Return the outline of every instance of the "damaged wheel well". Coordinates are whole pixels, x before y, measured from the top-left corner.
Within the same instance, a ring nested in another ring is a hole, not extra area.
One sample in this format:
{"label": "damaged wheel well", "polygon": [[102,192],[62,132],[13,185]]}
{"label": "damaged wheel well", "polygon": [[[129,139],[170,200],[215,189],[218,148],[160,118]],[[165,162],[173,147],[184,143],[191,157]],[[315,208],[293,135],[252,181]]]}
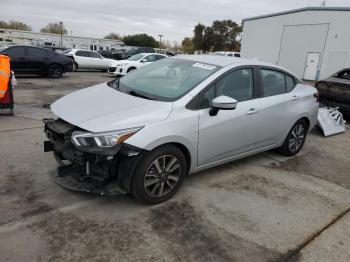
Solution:
{"label": "damaged wheel well", "polygon": [[309,118],[305,117],[300,118],[298,121],[300,120],[304,120],[306,122],[307,126],[307,130],[309,130],[310,125],[310,121]]}

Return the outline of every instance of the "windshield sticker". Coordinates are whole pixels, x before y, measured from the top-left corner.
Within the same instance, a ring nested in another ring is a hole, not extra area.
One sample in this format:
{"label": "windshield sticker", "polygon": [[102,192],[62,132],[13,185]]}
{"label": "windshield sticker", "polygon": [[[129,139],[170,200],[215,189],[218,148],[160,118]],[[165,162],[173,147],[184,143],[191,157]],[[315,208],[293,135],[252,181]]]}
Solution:
{"label": "windshield sticker", "polygon": [[192,65],[192,66],[201,68],[209,70],[212,70],[216,68],[216,66],[206,64],[200,63],[196,63]]}

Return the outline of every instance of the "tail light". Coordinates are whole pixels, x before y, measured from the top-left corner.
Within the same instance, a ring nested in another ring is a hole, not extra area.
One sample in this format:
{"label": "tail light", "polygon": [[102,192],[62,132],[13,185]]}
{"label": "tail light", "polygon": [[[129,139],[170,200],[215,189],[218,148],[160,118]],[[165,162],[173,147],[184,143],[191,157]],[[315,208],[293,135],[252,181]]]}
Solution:
{"label": "tail light", "polygon": [[314,97],[316,98],[316,102],[320,102],[320,95],[317,91],[315,94],[314,92]]}

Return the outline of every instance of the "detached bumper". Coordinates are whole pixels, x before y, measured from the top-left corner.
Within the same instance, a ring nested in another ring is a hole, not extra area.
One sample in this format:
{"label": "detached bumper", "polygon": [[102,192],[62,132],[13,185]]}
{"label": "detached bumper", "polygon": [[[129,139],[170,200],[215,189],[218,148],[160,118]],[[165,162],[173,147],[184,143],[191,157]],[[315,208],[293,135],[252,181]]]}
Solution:
{"label": "detached bumper", "polygon": [[59,165],[57,172],[51,174],[54,181],[59,185],[67,189],[78,191],[87,192],[110,195],[116,195],[129,192],[131,188],[131,184],[135,165],[142,150],[125,144],[121,145],[113,156],[109,155],[103,155],[84,152],[75,148],[71,141],[71,134],[75,131],[80,129],[62,120],[44,119],[45,127],[45,132],[50,141],[44,141],[44,152],[54,152],[55,157]]}

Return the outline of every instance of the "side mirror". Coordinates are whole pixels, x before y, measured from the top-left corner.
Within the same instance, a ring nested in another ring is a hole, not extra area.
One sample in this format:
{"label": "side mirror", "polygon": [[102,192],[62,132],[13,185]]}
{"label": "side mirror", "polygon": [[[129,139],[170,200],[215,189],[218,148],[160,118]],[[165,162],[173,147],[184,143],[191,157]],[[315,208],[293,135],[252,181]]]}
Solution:
{"label": "side mirror", "polygon": [[211,103],[211,107],[209,112],[210,116],[214,116],[217,115],[219,110],[234,110],[237,106],[238,101],[230,97],[226,96],[221,96],[214,98]]}

